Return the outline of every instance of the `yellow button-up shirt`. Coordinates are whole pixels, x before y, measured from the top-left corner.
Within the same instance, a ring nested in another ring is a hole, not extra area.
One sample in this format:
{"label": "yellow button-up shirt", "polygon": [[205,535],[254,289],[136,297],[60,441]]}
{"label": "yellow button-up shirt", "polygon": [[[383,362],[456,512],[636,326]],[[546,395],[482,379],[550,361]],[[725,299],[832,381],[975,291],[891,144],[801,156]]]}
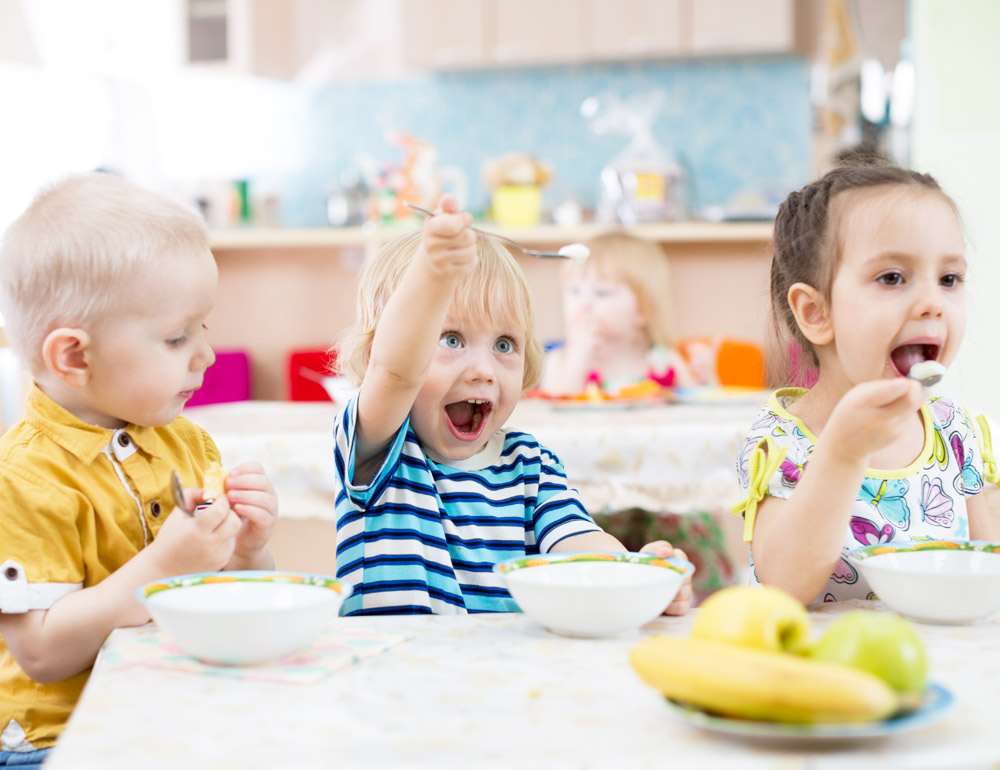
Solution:
{"label": "yellow button-up shirt", "polygon": [[[128,426],[119,430],[104,429],[81,421],[33,386],[27,400],[24,419],[0,438],[0,613],[17,613],[47,608],[69,592],[96,585],[151,543],[174,504],[169,489],[170,470],[177,468],[186,486],[201,486],[203,468],[220,459],[218,450],[205,431],[181,416],[165,427]],[[55,684],[38,684],[24,673],[0,637],[0,750],[31,750],[52,746],[68,717],[89,674],[88,670]]]}

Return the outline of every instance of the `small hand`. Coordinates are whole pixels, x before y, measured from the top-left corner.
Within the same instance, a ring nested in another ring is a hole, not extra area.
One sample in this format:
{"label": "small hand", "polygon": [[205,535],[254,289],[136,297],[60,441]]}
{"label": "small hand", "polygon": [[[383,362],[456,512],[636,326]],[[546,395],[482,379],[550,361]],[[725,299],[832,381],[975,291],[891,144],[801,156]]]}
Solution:
{"label": "small hand", "polygon": [[[685,577],[677,594],[671,603],[662,614],[669,615],[683,615],[689,610],[692,599],[692,577],[689,572]],[[687,560],[687,556],[683,550],[674,547],[667,541],[660,540],[648,543],[639,550],[643,553],[650,553],[660,558],[666,559],[672,557]]]}
{"label": "small hand", "polygon": [[[221,570],[232,556],[241,523],[240,519],[230,508],[228,501],[224,495],[194,516],[189,515],[181,507],[174,508],[162,525],[149,549],[163,576]],[[184,492],[186,501],[192,505],[200,496],[200,489],[189,489]]]}
{"label": "small hand", "polygon": [[423,224],[421,250],[431,269],[443,276],[451,277],[468,273],[475,267],[477,257],[475,232],[469,227],[472,220],[471,214],[460,211],[454,196],[446,195],[442,199],[439,207],[434,216],[426,218]]}
{"label": "small hand", "polygon": [[239,560],[239,566],[258,566],[272,533],[278,514],[278,501],[273,485],[258,462],[252,461],[233,468],[226,481],[226,496],[234,512],[243,523],[236,538],[233,560]]}
{"label": "small hand", "polygon": [[835,407],[823,431],[822,441],[825,447],[833,447],[839,455],[850,461],[858,462],[865,461],[874,452],[889,445],[900,437],[906,425],[911,421],[927,396],[919,381],[903,378],[893,378],[864,382],[855,386],[842,397]]}

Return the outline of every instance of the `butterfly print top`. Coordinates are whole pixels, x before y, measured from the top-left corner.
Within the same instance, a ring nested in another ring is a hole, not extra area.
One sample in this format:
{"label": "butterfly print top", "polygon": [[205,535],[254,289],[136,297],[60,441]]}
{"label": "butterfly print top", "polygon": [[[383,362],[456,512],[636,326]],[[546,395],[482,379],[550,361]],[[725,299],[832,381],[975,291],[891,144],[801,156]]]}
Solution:
{"label": "butterfly print top", "polygon": [[[982,452],[973,423],[965,411],[946,398],[934,397],[921,407],[925,439],[920,455],[907,467],[895,470],[868,469],[857,495],[843,543],[841,559],[814,603],[874,597],[866,581],[844,557],[854,548],[878,543],[938,539],[968,540],[969,529],[965,498],[983,490]],[[739,482],[747,497],[736,510],[745,514],[752,529],[752,503],[766,495],[788,499],[794,490],[815,446],[816,438],[802,422],[788,412],[786,407],[806,392],[800,388],[778,389],[758,414],[741,449],[738,461]],[[766,445],[769,463],[760,462],[759,446]],[[753,565],[751,552],[751,583],[759,583]],[[757,462],[751,462],[756,451]]]}

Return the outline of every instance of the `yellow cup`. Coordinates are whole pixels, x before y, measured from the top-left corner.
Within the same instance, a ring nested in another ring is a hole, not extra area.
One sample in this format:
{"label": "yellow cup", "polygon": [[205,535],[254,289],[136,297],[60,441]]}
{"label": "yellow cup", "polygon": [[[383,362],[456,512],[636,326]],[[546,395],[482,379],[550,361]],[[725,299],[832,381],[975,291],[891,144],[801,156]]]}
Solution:
{"label": "yellow cup", "polygon": [[500,225],[510,227],[529,227],[538,224],[542,209],[542,188],[536,185],[502,185],[494,190],[492,198],[492,213],[494,221]]}

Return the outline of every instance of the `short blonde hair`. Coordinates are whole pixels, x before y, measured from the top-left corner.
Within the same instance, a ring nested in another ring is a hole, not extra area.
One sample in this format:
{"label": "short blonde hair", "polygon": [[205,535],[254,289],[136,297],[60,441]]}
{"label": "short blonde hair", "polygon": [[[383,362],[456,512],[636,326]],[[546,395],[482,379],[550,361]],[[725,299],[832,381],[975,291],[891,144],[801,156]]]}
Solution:
{"label": "short blonde hair", "polygon": [[[524,273],[514,257],[498,240],[482,233],[476,233],[478,260],[475,270],[462,279],[456,289],[450,312],[462,318],[488,317],[495,325],[511,324],[525,332],[523,391],[530,390],[540,379],[543,363],[543,350],[535,335],[531,296]],[[359,282],[355,322],[338,339],[334,347],[337,357],[337,370],[357,385],[361,383],[367,368],[374,334],[388,300],[396,289],[420,245],[421,232],[417,231],[399,237],[385,244],[363,267]]]}
{"label": "short blonde hair", "polygon": [[209,235],[201,217],[178,203],[108,173],[92,173],[68,177],[43,189],[24,212],[7,230],[0,246],[0,307],[10,345],[34,373],[43,370],[42,343],[53,328],[92,326],[123,305],[122,289],[139,271],[177,256],[209,251]]}
{"label": "short blonde hair", "polygon": [[586,271],[626,284],[636,296],[639,311],[646,320],[646,331],[650,346],[672,347],[674,341],[669,298],[671,289],[670,273],[666,254],[657,243],[627,233],[615,231],[597,236],[587,242],[590,252],[588,259],[583,262],[567,262],[567,276]]}

